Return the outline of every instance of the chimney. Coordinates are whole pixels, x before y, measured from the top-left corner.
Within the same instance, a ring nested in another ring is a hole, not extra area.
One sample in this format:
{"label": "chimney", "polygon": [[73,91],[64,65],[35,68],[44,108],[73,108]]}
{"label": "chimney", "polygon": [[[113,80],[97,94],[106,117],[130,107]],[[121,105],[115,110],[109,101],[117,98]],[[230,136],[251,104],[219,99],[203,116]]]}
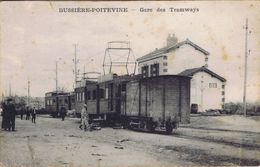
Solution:
{"label": "chimney", "polygon": [[169,34],[167,38],[167,47],[174,46],[178,41],[177,36],[176,38],[175,34],[171,34],[173,35]]}

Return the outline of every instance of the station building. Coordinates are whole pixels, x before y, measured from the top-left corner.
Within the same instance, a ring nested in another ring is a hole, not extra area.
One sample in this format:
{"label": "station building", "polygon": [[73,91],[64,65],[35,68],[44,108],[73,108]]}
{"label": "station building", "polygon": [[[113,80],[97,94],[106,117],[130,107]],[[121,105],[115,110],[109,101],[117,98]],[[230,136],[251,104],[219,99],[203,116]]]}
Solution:
{"label": "station building", "polygon": [[166,46],[161,48],[157,48],[153,51],[137,59],[138,67],[138,72],[144,76],[142,77],[150,77],[164,75],[181,75],[188,76],[192,77],[191,84],[191,105],[195,105],[198,107],[198,111],[201,112],[211,109],[222,109],[224,105],[225,101],[225,86],[226,80],[222,77],[214,72],[208,69],[208,61],[210,53],[201,47],[189,40],[189,39],[179,42],[175,35],[168,35]]}

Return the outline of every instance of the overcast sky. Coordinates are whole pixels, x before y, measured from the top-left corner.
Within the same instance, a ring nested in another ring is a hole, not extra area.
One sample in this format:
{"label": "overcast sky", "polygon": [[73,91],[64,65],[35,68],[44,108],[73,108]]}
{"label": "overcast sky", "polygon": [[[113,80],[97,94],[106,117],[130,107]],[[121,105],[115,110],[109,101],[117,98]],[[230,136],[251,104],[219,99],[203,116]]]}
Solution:
{"label": "overcast sky", "polygon": [[[193,42],[209,52],[209,68],[221,76],[227,79],[226,94],[226,101],[242,101],[243,91],[245,30],[243,28],[247,17],[249,20],[249,28],[251,32],[248,38],[248,47],[251,51],[248,60],[248,101],[260,101],[260,5],[259,1],[223,2],[177,2],[63,2],[0,2],[1,8],[0,12],[1,22],[1,47],[0,62],[1,68],[0,79],[1,91],[4,93],[9,93],[9,83],[12,89],[12,94],[27,95],[27,80],[31,80],[31,96],[44,96],[44,93],[55,89],[55,61],[59,59],[59,87],[63,87],[68,90],[72,90],[74,78],[72,74],[74,53],[74,44],[78,42],[78,50],[77,54],[80,61],[78,66],[82,74],[85,64],[85,71],[102,71],[102,63],[106,48],[107,42],[121,40],[126,41],[130,41],[136,59],[157,48],[164,46],[168,34],[175,33],[180,42],[188,38]],[[128,8],[128,13],[59,13],[59,8],[64,8],[67,7],[97,8],[102,7],[124,7]],[[168,7],[181,8],[198,8],[199,12],[169,12]],[[155,9],[150,13],[142,13],[138,11],[142,7]],[[168,10],[164,13],[159,13],[155,11],[157,7],[163,7]],[[194,58],[194,62],[198,58]]]}

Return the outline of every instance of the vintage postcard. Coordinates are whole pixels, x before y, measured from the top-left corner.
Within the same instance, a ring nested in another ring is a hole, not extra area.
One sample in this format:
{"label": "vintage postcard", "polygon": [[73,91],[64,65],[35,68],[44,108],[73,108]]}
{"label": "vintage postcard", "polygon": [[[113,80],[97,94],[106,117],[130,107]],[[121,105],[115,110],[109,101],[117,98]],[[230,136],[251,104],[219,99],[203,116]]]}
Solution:
{"label": "vintage postcard", "polygon": [[59,167],[63,166],[80,167],[112,167],[119,166],[126,167],[145,166],[149,167],[196,166],[260,166],[260,1],[254,1],[102,1],[96,2],[84,1],[4,1],[0,3],[0,119],[0,167]]}

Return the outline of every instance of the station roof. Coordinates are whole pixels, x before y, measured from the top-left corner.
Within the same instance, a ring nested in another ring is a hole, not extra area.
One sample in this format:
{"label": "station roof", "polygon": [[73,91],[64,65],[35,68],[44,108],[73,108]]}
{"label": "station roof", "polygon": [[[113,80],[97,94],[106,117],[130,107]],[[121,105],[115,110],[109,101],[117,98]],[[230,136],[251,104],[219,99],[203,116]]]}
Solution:
{"label": "station roof", "polygon": [[198,68],[187,69],[178,74],[178,75],[187,76],[193,76],[195,73],[200,72],[205,72],[209,74],[222,81],[222,82],[226,82],[226,79],[215,73],[207,68],[203,66]]}
{"label": "station roof", "polygon": [[158,49],[156,49],[156,50],[145,55],[137,59],[137,61],[142,61],[142,60],[155,58],[161,56],[161,54],[164,54],[169,52],[173,50],[175,50],[181,46],[187,44],[193,47],[197,50],[198,50],[204,54],[205,55],[209,55],[209,52],[200,47],[194,43],[192,42],[187,38],[187,39],[181,42],[177,43],[173,45],[168,46]]}

